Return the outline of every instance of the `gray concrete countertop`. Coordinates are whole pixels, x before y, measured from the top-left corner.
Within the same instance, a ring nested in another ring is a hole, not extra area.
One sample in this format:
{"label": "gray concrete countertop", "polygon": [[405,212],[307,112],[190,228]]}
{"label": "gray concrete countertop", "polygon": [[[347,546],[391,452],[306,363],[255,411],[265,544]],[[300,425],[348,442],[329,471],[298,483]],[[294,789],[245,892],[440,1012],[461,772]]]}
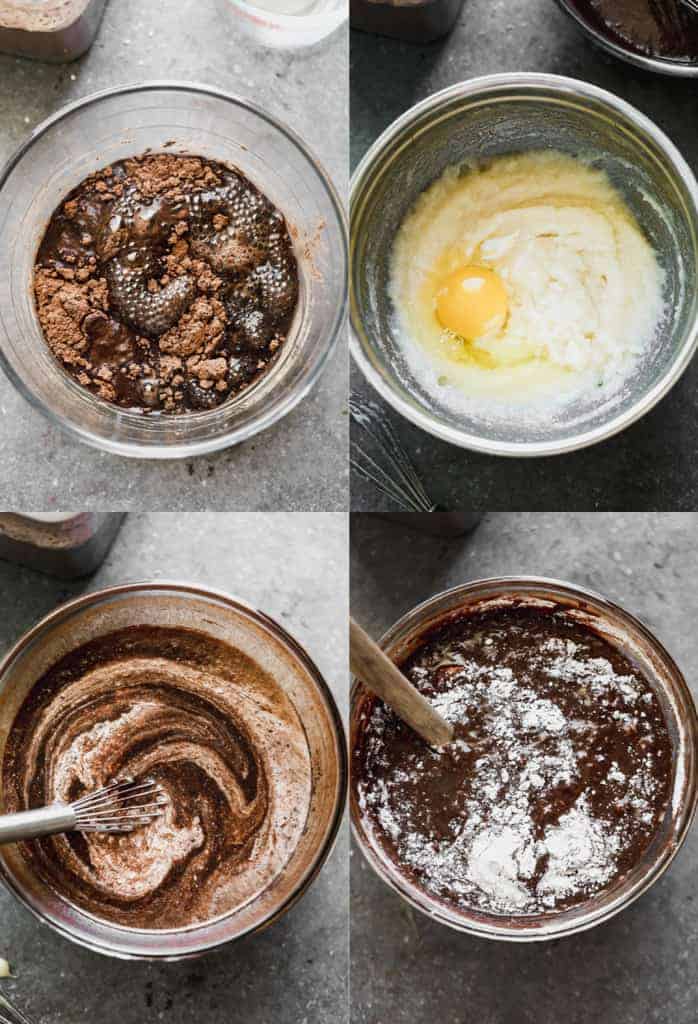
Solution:
{"label": "gray concrete countertop", "polygon": [[[416,101],[459,80],[497,72],[525,70],[561,74],[590,81],[625,98],[654,120],[677,145],[693,169],[698,173],[698,135],[695,130],[698,80],[671,79],[639,70],[598,50],[552,0],[466,0],[454,32],[443,41],[421,47],[356,32],[351,34],[351,80],[352,158],[355,164],[383,129]],[[564,456],[532,460],[499,458],[465,451],[435,439],[391,412],[390,417],[436,501],[449,508],[475,505],[482,508],[538,510],[553,509],[695,509],[698,498],[698,426],[694,398],[698,384],[698,359],[694,361],[672,391],[649,415],[620,435],[590,449]],[[376,491],[352,475],[352,507],[358,510],[386,508]],[[352,369],[352,386],[361,393],[375,395],[356,368]]]}
{"label": "gray concrete countertop", "polygon": [[[356,1024],[474,1024],[597,1024],[689,1024],[695,1020],[698,995],[695,967],[698,933],[696,874],[698,867],[698,830],[695,826],[672,866],[650,891],[612,920],[578,936],[549,943],[516,945],[473,938],[440,926],[407,905],[375,876],[357,849],[352,854],[351,879],[352,1021]],[[417,603],[443,589],[470,579],[513,573],[546,575],[576,582],[606,594],[643,619],[675,657],[695,695],[698,691],[698,649],[695,642],[698,515],[689,513],[647,514],[511,514],[489,515],[470,536],[451,540],[429,537],[365,515],[352,515],[351,612],[376,636]]]}
{"label": "gray concrete countertop", "polygon": [[[287,915],[259,935],[246,938],[201,959],[158,965],[112,960],[80,948],[41,925],[0,886],[0,956],[11,961],[16,979],[0,982],[1,989],[40,1024],[138,1024],[166,1019],[170,1024],[230,1024],[231,1020],[254,1024],[323,1024],[347,1021],[348,925],[348,866],[346,828],[329,859],[307,894]],[[344,715],[347,695],[346,588],[336,586],[347,574],[347,532],[345,516],[338,513],[257,515],[249,513],[230,517],[194,513],[186,519],[168,514],[128,516],[103,566],[90,579],[67,583],[0,561],[0,586],[11,599],[5,602],[0,623],[0,650],[3,654],[22,633],[56,605],[80,593],[130,579],[153,577],[188,579],[224,589],[265,610],[306,646],[327,680]]]}
{"label": "gray concrete countertop", "polygon": [[[52,65],[0,55],[0,162],[7,158],[36,124],[70,101],[103,88],[150,79],[179,79],[197,81],[247,96],[293,127],[318,155],[342,196],[346,194],[347,162],[347,30],[342,30],[313,49],[286,53],[257,47],[236,31],[228,0],[110,0],[94,46],[83,58],[69,65]],[[173,510],[232,508],[331,510],[346,507],[348,487],[346,464],[347,425],[346,402],[348,363],[343,336],[318,385],[294,411],[278,424],[242,445],[205,457],[160,463],[128,460],[93,450],[66,436],[21,398],[4,375],[0,375],[3,461],[1,476],[5,504],[25,512],[42,512],[58,495],[61,505],[127,509],[144,503]]]}

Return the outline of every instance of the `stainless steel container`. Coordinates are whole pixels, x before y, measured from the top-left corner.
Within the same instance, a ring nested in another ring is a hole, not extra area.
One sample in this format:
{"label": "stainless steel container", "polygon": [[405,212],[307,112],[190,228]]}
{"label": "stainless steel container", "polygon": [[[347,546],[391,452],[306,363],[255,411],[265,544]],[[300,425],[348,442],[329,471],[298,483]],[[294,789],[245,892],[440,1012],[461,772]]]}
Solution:
{"label": "stainless steel container", "polygon": [[[312,794],[304,832],[291,857],[270,885],[241,907],[209,921],[182,928],[158,931],[119,926],[86,913],[66,901],[36,876],[16,845],[0,848],[0,878],[14,894],[39,919],[72,941],[107,955],[130,959],[175,960],[199,955],[229,941],[268,926],[295,904],[314,880],[332,849],[343,811],[347,785],[346,744],[342,722],[330,690],[310,656],[280,625],[263,613],[226,594],[193,584],[157,581],[119,585],[85,595],[56,609],[23,636],[0,664],[0,765],[10,729],[20,706],[35,682],[62,656],[94,638],[134,625],[192,628],[233,645],[257,662],[285,691],[304,725],[312,769]],[[0,814],[4,804],[0,793]]]}
{"label": "stainless steel container", "polygon": [[34,517],[8,512],[0,514],[0,558],[65,579],[73,579],[88,575],[95,571],[105,558],[122,524],[126,513],[57,513]]}
{"label": "stainless steel container", "polygon": [[[506,577],[473,581],[436,595],[405,614],[383,637],[380,644],[398,664],[420,646],[423,637],[434,628],[469,609],[507,605],[513,601],[546,607],[561,606],[582,623],[590,626],[640,667],[658,696],[667,724],[674,754],[672,792],[660,827],[637,865],[611,886],[579,905],[553,913],[523,916],[489,915],[479,911],[447,906],[407,879],[374,836],[360,808],[355,790],[351,794],[351,817],[354,834],[366,859],[382,880],[408,902],[438,922],[464,932],[486,938],[522,942],[558,938],[589,929],[617,914],[642,894],[666,871],[685,839],[695,814],[698,797],[698,719],[693,698],[680,669],[659,641],[638,619],[606,598],[570,583],[539,577]],[[353,749],[372,697],[360,682],[354,681],[351,697],[351,744]]]}
{"label": "stainless steel container", "polygon": [[[351,353],[368,381],[393,408],[419,427],[452,444],[497,455],[538,456],[577,450],[612,436],[644,415],[671,389],[689,363],[698,343],[698,185],[691,169],[671,141],[646,116],[620,98],[589,83],[553,75],[518,72],[462,81],[419,102],[388,127],[367,153],[352,178],[350,278]],[[663,305],[672,312],[657,329],[655,339],[640,367],[617,393],[603,401],[596,394],[564,407],[557,416],[530,420],[513,414],[505,419],[491,418],[482,408],[457,410],[420,380],[409,363],[395,326],[389,286],[392,246],[402,221],[420,194],[450,166],[491,159],[497,155],[550,148],[593,160],[593,165],[605,171],[637,218],[656,253],[663,275]]]}
{"label": "stainless steel container", "polygon": [[93,44],[107,0],[0,0],[0,51],[17,55],[55,63],[70,62],[82,55]]}

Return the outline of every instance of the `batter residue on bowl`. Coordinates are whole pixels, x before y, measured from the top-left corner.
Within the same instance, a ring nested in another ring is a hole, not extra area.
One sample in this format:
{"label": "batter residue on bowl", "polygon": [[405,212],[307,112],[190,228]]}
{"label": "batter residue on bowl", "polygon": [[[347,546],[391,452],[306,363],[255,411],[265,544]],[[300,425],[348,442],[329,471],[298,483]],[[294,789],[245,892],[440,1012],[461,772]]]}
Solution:
{"label": "batter residue on bowl", "polygon": [[241,907],[270,886],[292,856],[305,827],[311,794],[311,764],[303,727],[292,704],[278,684],[245,654],[200,632],[180,628],[130,627],[87,643],[60,660],[34,685],[13,723],[3,762],[3,793],[7,812],[59,801],[69,802],[119,776],[155,777],[169,800],[163,817],[142,829],[123,835],[74,832],[24,844],[21,850],[34,871],[65,899],[100,918],[136,928],[169,929],[204,922]]}
{"label": "batter residue on bowl", "polygon": [[611,886],[637,865],[664,815],[672,774],[672,749],[662,710],[650,685],[635,665],[597,633],[560,610],[507,606],[472,612],[431,633],[403,667],[414,684],[455,727],[455,740],[440,750],[431,749],[378,700],[370,697],[362,706],[354,753],[353,784],[365,827],[411,884],[452,907],[500,915],[553,913],[583,902]]}
{"label": "batter residue on bowl", "polygon": [[542,151],[500,157],[481,167],[451,167],[421,195],[401,225],[394,244],[391,272],[391,294],[396,316],[395,332],[418,378],[435,398],[468,407],[471,401],[487,401],[492,409],[528,406],[547,414],[551,406],[612,391],[621,386],[650,348],[663,314],[662,274],[655,254],[626,204],[605,173],[559,151]]}
{"label": "batter residue on bowl", "polygon": [[212,409],[237,394],[265,372],[286,340],[298,299],[298,269],[287,225],[281,212],[239,171],[200,157],[158,154],[120,161],[90,176],[72,191],[53,214],[37,255],[34,285],[39,320],[51,352],[77,382],[102,399],[118,406],[150,412],[176,413]]}

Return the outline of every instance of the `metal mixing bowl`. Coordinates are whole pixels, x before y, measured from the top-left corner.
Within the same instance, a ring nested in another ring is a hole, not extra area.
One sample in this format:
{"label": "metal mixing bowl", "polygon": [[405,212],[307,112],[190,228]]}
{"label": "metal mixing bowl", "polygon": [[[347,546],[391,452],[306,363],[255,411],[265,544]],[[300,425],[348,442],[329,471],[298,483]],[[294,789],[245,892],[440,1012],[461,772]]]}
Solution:
{"label": "metal mixing bowl", "polygon": [[[517,73],[489,76],[459,83],[429,97],[398,118],[371,147],[353,176],[351,194],[350,303],[353,356],[371,385],[401,414],[425,430],[456,445],[500,455],[525,456],[552,454],[581,448],[611,436],[639,418],[664,396],[686,368],[698,341],[698,187],[694,175],[674,145],[649,119],[624,101],[588,83],[551,75]],[[391,250],[398,228],[417,197],[449,166],[502,154],[550,148],[585,158],[605,170],[630,207],[655,250],[664,273],[664,298],[669,317],[658,329],[653,347],[624,387],[609,398],[575,401],[554,417],[524,422],[524,417],[492,420],[477,413],[456,412],[425,389],[409,367],[393,328],[389,285]]]}
{"label": "metal mixing bowl", "polygon": [[120,585],[80,597],[56,609],[25,634],[0,663],[0,766],[13,720],[33,684],[61,657],[92,639],[125,627],[143,625],[193,628],[237,647],[260,665],[287,694],[303,723],[312,767],[312,794],[304,831],[289,860],[269,886],[243,906],[210,921],[178,929],[150,930],[119,926],[81,910],[64,900],[36,875],[15,844],[0,849],[0,880],[42,921],[73,941],[101,953],[123,958],[173,960],[195,956],[273,923],[307,891],[330,853],[343,812],[347,782],[346,748],[343,726],[331,692],[309,655],[283,628],[265,614],[228,595],[192,584],[155,581]]}
{"label": "metal mixing bowl", "polygon": [[[411,904],[435,920],[458,930],[486,938],[520,942],[558,938],[585,930],[609,919],[639,897],[665,872],[684,841],[695,814],[698,797],[698,720],[692,695],[678,666],[654,635],[632,615],[604,597],[573,584],[539,577],[503,577],[469,582],[434,596],[404,615],[383,637],[379,643],[398,664],[420,646],[420,640],[439,624],[471,608],[505,604],[515,601],[546,607],[559,606],[600,634],[640,669],[652,687],[662,707],[673,749],[673,773],[670,797],[662,821],[639,862],[607,888],[582,903],[562,911],[524,915],[492,914],[446,904],[411,882],[388,855],[360,808],[356,790],[352,785],[350,805],[353,832],[366,859],[382,880]],[[351,697],[351,746],[354,750],[372,698],[361,682],[354,682]]]}
{"label": "metal mixing bowl", "polygon": [[574,20],[592,41],[616,57],[648,70],[674,76],[685,77],[698,77],[698,63],[692,63],[661,57],[654,57],[639,53],[614,41],[589,19],[574,0],[556,0],[559,7]]}
{"label": "metal mixing bowl", "polygon": [[[0,174],[0,359],[11,380],[50,420],[91,445],[122,455],[144,458],[185,457],[221,449],[250,437],[290,412],[317,381],[343,327],[346,304],[347,232],[341,202],[323,168],[292,130],[249,101],[202,85],[178,82],[155,82],[111,89],[73,103],[37,127]],[[54,209],[85,177],[110,163],[146,152],[190,153],[238,167],[285,215],[292,233],[300,280],[299,302],[288,339],[271,368],[243,392],[209,411],[176,415],[148,415],[120,408],[96,397],[65,372],[49,350],[39,325],[32,293],[32,271],[38,247]]]}

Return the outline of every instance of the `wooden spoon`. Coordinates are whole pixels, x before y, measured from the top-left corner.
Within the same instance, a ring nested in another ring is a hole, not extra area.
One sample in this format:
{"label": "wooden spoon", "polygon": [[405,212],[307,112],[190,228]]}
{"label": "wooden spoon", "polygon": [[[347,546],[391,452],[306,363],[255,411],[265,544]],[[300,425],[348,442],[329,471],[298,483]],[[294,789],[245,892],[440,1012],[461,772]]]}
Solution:
{"label": "wooden spoon", "polygon": [[368,689],[392,707],[396,714],[431,746],[438,747],[453,741],[453,727],[436,712],[430,703],[409,681],[382,650],[354,620],[350,617],[350,664],[352,673],[365,684]]}

